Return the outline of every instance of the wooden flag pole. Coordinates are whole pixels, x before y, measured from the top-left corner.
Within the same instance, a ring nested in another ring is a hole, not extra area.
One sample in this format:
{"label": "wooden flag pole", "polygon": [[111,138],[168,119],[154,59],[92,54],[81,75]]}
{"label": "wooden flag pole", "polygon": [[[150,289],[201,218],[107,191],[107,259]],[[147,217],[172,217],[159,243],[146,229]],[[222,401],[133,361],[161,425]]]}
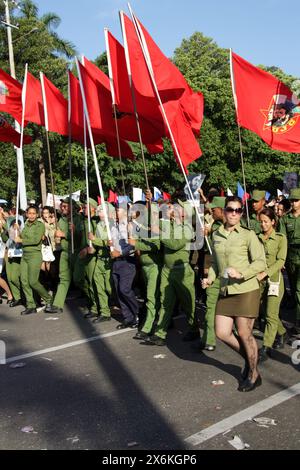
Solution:
{"label": "wooden flag pole", "polygon": [[70,76],[68,72],[68,142],[69,164],[69,190],[70,212],[70,220],[72,228],[71,233],[71,253],[74,254],[74,237],[73,228],[74,224],[73,209],[73,200],[72,195],[73,197],[72,178],[72,150],[71,146],[72,142],[72,125],[71,120],[72,106],[71,99],[70,80]]}
{"label": "wooden flag pole", "polygon": [[238,113],[238,105],[236,92],[235,87],[234,73],[233,69],[232,54],[232,50],[230,47],[230,72],[232,89],[233,97],[236,113],[237,122],[238,128],[239,142],[240,152],[241,164],[243,180],[243,183],[245,195],[245,202],[247,221],[248,228],[250,228],[250,223],[249,210],[248,201],[246,195],[247,195],[247,191],[245,173],[244,159],[243,154],[243,150],[241,134],[241,127],[239,122]]}
{"label": "wooden flag pole", "polygon": [[121,10],[119,13],[122,33],[123,37],[125,54],[127,69],[132,98],[138,134],[142,157],[146,186],[148,191],[150,190],[147,171],[144,149],[140,125],[139,116],[137,109],[136,99],[134,90],[133,85],[131,69],[130,63],[129,52],[126,34],[124,22],[123,12]]}
{"label": "wooden flag pole", "polygon": [[57,231],[57,216],[55,204],[55,192],[53,175],[51,154],[49,138],[49,130],[48,119],[47,104],[45,91],[44,80],[44,75],[41,71],[40,74],[40,78],[41,84],[44,109],[45,127],[46,138],[47,148],[49,167],[51,186],[52,195],[53,199],[53,204],[55,220],[55,227]]}
{"label": "wooden flag pole", "polygon": [[[83,110],[84,131],[84,144],[85,164],[85,170],[86,190],[86,201],[88,214],[87,219],[88,217],[88,231],[90,234],[91,230],[91,224],[90,205],[89,200],[90,196],[89,187],[89,182],[88,161],[88,155],[87,142],[87,138],[86,119],[84,113],[84,108]],[[93,241],[89,240],[89,248],[92,249],[92,242]]]}
{"label": "wooden flag pole", "polygon": [[[177,158],[180,164],[180,167],[184,177],[189,193],[191,199],[196,212],[197,217],[201,228],[204,232],[204,226],[194,198],[193,193],[190,187],[187,177],[186,172],[184,167],[171,129],[170,124],[168,119],[162,102],[160,96],[156,83],[149,53],[147,47],[146,42],[137,22],[129,3],[128,5],[130,12],[136,31],[136,33],[140,43],[150,76],[160,108],[171,139]],[[210,255],[212,252],[207,236],[204,236]]]}
{"label": "wooden flag pole", "polygon": [[114,84],[113,73],[111,61],[109,45],[108,36],[108,29],[104,27],[104,33],[106,45],[107,56],[109,73],[110,85],[112,100],[112,105],[113,109],[115,126],[116,130],[117,141],[119,158],[120,163],[120,167],[122,182],[123,194],[125,197],[126,193],[124,175],[123,169],[123,165],[121,151],[119,132],[119,129],[117,117],[117,112],[115,95]]}
{"label": "wooden flag pole", "polygon": [[111,241],[111,233],[109,224],[107,208],[106,207],[103,189],[102,184],[97,157],[92,131],[86,100],[82,78],[79,65],[77,57],[75,58],[78,75],[83,102],[84,112],[88,129],[92,152],[95,168],[97,179],[101,200],[103,203],[103,207],[105,223],[107,231],[108,240]]}

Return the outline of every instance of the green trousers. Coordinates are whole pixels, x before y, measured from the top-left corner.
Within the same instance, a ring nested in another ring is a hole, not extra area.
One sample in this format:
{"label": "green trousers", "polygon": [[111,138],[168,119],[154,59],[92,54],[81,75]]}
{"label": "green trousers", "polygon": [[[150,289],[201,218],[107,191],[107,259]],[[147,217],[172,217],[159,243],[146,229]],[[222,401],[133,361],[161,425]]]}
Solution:
{"label": "green trousers", "polygon": [[265,317],[265,328],[263,342],[263,346],[271,348],[277,335],[283,335],[286,331],[280,319],[279,314],[280,310],[280,306],[284,293],[284,283],[282,275],[280,275],[280,281],[279,296],[267,296],[269,286],[267,282],[262,283],[261,288],[261,312],[264,319]]}
{"label": "green trousers", "polygon": [[59,265],[59,283],[55,297],[53,303],[53,305],[59,308],[63,308],[67,294],[68,292],[72,277],[71,264],[70,256],[68,252],[62,250]]}
{"label": "green trousers", "polygon": [[36,304],[33,295],[33,289],[46,303],[50,303],[52,298],[51,296],[39,281],[40,270],[42,262],[42,254],[38,252],[37,253],[23,254],[20,265],[21,271],[21,282],[23,290],[26,300],[26,308],[36,308]]}
{"label": "green trousers", "polygon": [[89,298],[89,283],[87,274],[88,270],[88,265],[91,263],[95,263],[95,256],[91,255],[88,255],[83,258],[80,258],[78,254],[74,260],[73,280],[75,285],[78,289],[82,290],[85,295]]}
{"label": "green trousers", "polygon": [[299,264],[295,264],[290,260],[288,260],[287,265],[287,269],[289,280],[291,286],[292,294],[296,302],[296,319],[300,321],[300,266]]}
{"label": "green trousers", "polygon": [[220,285],[220,280],[217,278],[211,286],[207,288],[206,293],[207,291],[207,295],[206,306],[207,308],[205,316],[205,321],[204,330],[202,338],[203,343],[209,345],[214,346],[216,345],[215,324],[215,313],[217,302],[219,297]]}
{"label": "green trousers", "polygon": [[194,272],[190,265],[188,264],[177,269],[170,269],[165,266],[163,267],[161,275],[160,293],[161,305],[158,323],[155,331],[155,335],[163,339],[166,337],[168,328],[172,315],[176,300],[177,298],[187,317],[189,326],[193,330],[198,330],[195,320],[195,299],[194,276]]}
{"label": "green trousers", "polygon": [[142,272],[146,286],[146,319],[142,329],[143,332],[149,334],[152,330],[153,326],[156,315],[160,308],[160,285],[161,273],[162,267],[158,265],[154,263],[150,265],[142,265]]}
{"label": "green trousers", "polygon": [[17,301],[21,299],[21,258],[17,257],[19,258],[8,258],[7,257],[5,266],[6,268],[7,279],[14,299],[15,300]]}
{"label": "green trousers", "polygon": [[111,313],[109,306],[109,299],[112,293],[112,263],[110,258],[95,258],[93,265],[89,266],[89,285],[90,297],[93,303],[92,302],[91,312],[99,314],[102,316],[110,317]]}

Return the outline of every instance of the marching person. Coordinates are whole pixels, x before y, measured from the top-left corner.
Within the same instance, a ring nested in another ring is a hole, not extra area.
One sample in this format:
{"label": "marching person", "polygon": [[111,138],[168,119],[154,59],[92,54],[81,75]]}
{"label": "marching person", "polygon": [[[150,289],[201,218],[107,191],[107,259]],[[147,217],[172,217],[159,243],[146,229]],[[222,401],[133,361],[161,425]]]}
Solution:
{"label": "marching person", "polygon": [[[225,222],[213,235],[213,257],[212,264],[208,274],[208,278],[203,280],[202,284],[205,289],[211,285],[219,276],[220,280],[220,296],[217,304],[215,325],[217,337],[242,355],[245,359],[245,368],[242,376],[243,380],[238,387],[238,391],[247,392],[253,390],[263,382],[257,368],[258,356],[258,347],[252,332],[255,319],[259,314],[260,296],[259,283],[256,276],[267,269],[266,266],[264,250],[262,245],[253,231],[241,226],[240,222],[243,212],[242,200],[234,195],[226,199],[224,211]],[[233,332],[234,323],[237,329],[238,337]]]}
{"label": "marching person", "polygon": [[280,221],[279,231],[287,236],[288,244],[288,250],[286,267],[287,269],[289,280],[292,290],[292,294],[294,297],[296,304],[296,311],[295,328],[298,335],[300,332],[300,188],[295,188],[290,191],[289,200],[291,204],[291,212],[283,216]]}
{"label": "marching person", "polygon": [[[287,240],[285,235],[275,232],[276,218],[274,211],[269,208],[265,208],[260,213],[260,219],[262,228],[262,232],[259,237],[264,247],[266,257],[267,269],[257,275],[257,279],[261,282],[261,291],[262,305],[265,321],[265,328],[263,340],[263,345],[259,352],[259,361],[262,362],[271,357],[272,347],[283,347],[286,331],[279,317],[280,304],[284,293],[284,283],[281,271],[285,263],[287,252]],[[274,291],[270,291],[270,283],[274,283],[275,288]],[[278,335],[276,343],[274,343],[277,334]]]}
{"label": "marching person", "polygon": [[113,248],[110,254],[113,260],[112,273],[118,299],[124,319],[122,323],[117,326],[117,329],[123,329],[128,327],[133,328],[137,328],[138,324],[138,320],[139,308],[132,285],[136,274],[136,264],[134,247],[128,243],[128,231],[127,208],[118,205],[116,212],[117,214],[117,219],[115,224],[111,230],[112,241],[109,243]]}
{"label": "marching person", "polygon": [[[36,206],[29,206],[26,212],[27,219],[23,230],[21,236],[19,234],[15,239],[16,243],[22,243],[23,253],[21,264],[21,281],[22,287],[26,300],[26,309],[20,313],[22,315],[26,315],[36,313],[36,303],[33,294],[33,289],[46,303],[46,308],[51,307],[52,297],[42,285],[39,281],[40,270],[42,263],[42,259],[41,246],[45,232],[45,228],[43,223],[37,220],[38,216],[38,210]],[[17,231],[20,227],[16,224]]]}
{"label": "marching person", "polygon": [[259,217],[260,212],[264,209],[266,202],[266,192],[263,190],[259,190],[255,189],[252,193],[251,199],[253,212],[250,217],[250,228],[255,231],[257,235],[262,232],[261,231],[261,226],[260,222]]}
{"label": "marching person", "polygon": [[[0,287],[6,292],[7,296],[7,303],[8,303],[10,307],[13,302],[14,304],[14,299],[11,291],[8,285],[4,279],[1,276],[3,268],[5,256],[5,243],[7,242],[8,238],[8,234],[5,219],[3,215],[4,214],[0,212]],[[0,298],[0,303],[2,303],[2,298]],[[11,306],[15,306],[17,305],[13,305]]]}
{"label": "marching person", "polygon": [[163,251],[163,266],[161,274],[160,293],[161,307],[159,313],[159,319],[153,335],[145,340],[145,344],[160,346],[165,346],[167,333],[177,298],[187,317],[189,329],[183,339],[187,341],[193,340],[199,337],[199,330],[195,320],[195,299],[194,272],[189,263],[189,246],[194,236],[192,227],[189,220],[185,220],[187,214],[192,211],[192,207],[188,202],[184,203],[178,200],[178,204],[168,207],[168,220],[164,219],[161,222],[160,240]]}
{"label": "marching person", "polygon": [[[108,239],[107,228],[105,222],[103,205],[98,206],[99,221],[94,232],[89,232],[89,238],[95,251],[95,262],[92,279],[91,280],[91,286],[93,290],[95,302],[95,311],[97,315],[93,322],[94,323],[99,323],[111,320],[111,313],[109,305],[109,300],[112,294],[112,260],[110,256],[110,251],[107,245]],[[114,207],[105,202],[108,213],[109,218],[115,211]]]}
{"label": "marching person", "polygon": [[[80,244],[83,227],[81,218],[76,214],[73,215],[73,226],[70,221],[71,209],[71,202],[69,197],[68,197],[61,201],[60,207],[61,213],[61,217],[58,222],[55,234],[55,238],[60,239],[61,251],[59,266],[59,282],[56,294],[54,298],[53,305],[48,306],[44,309],[46,313],[62,313],[65,301],[72,278],[74,263],[77,256]],[[71,247],[71,240],[72,234],[73,232],[74,248],[74,254],[72,254]],[[76,207],[76,201],[73,201],[73,207]]]}

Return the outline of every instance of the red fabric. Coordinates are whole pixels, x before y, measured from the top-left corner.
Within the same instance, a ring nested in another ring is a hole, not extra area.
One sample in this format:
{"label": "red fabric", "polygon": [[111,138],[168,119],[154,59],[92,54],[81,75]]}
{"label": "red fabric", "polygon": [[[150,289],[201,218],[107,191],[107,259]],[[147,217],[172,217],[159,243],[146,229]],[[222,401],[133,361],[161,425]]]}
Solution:
{"label": "red fabric", "polygon": [[[100,119],[100,128],[107,133],[116,135],[115,120],[114,122],[112,103],[111,91],[108,77],[96,66],[85,58],[84,61],[84,65],[90,76],[95,81],[98,97],[99,105],[95,112],[96,113],[93,117],[96,121]],[[125,110],[125,114],[118,116],[118,131],[121,139],[135,142],[139,142],[139,137],[136,123],[136,119],[133,114],[133,106],[130,115]],[[140,125],[143,143],[148,144],[154,144],[158,143],[155,154],[163,151],[163,146],[162,141],[158,142],[161,136],[160,130],[157,130],[155,124],[151,118],[151,120],[140,118]],[[124,75],[121,76],[122,81],[126,81],[126,77],[128,78],[127,70]],[[120,111],[124,112],[123,108],[120,107]],[[96,96],[96,91],[91,92]],[[93,89],[93,85],[90,85]]]}
{"label": "red fabric", "polygon": [[68,136],[69,132],[68,127],[68,101],[49,79],[44,75],[45,98],[47,106],[48,122],[49,131],[55,132],[61,135]]}
{"label": "red fabric", "polygon": [[[0,141],[3,142],[8,142],[13,143],[16,147],[20,147],[20,144],[21,134],[16,131],[5,119],[0,116]],[[29,135],[24,135],[23,138],[23,144],[28,144],[32,143],[32,139]]]}
{"label": "red fabric", "polygon": [[[235,89],[238,107],[237,112],[239,124],[259,135],[271,148],[282,151],[300,153],[300,104],[298,99],[288,87],[272,75],[254,66],[233,52],[232,57]],[[275,122],[277,114],[285,115],[285,119]]]}
{"label": "red fabric", "polygon": [[[194,93],[189,86],[181,73],[162,53],[140,22],[136,20],[142,35],[146,41],[157,86],[169,124],[183,164],[185,172],[187,172],[187,165],[202,155],[198,142],[193,135],[199,135],[200,129],[203,117],[203,97],[201,93]],[[157,101],[151,80],[134,25],[125,14],[123,17],[123,23],[125,39],[128,46],[133,82],[138,93],[143,96],[149,98],[149,107],[145,110],[150,113]],[[171,138],[166,127],[162,134]],[[174,147],[173,147],[175,158],[181,169]],[[162,124],[162,113],[160,118]]]}
{"label": "red fabric", "polygon": [[110,203],[118,203],[118,195],[111,190],[109,190],[109,195],[107,201]]}
{"label": "red fabric", "polygon": [[[93,134],[95,137],[95,143],[106,143],[107,152],[112,156],[119,156],[117,142],[117,138],[115,126],[112,115],[112,104],[110,91],[107,87],[107,82],[108,78],[95,66],[85,59],[85,66],[79,63],[79,66],[84,88],[88,111]],[[121,138],[120,141],[121,151],[122,157],[133,159],[133,154],[131,148],[127,142]]]}
{"label": "red fabric", "polygon": [[97,199],[98,205],[101,205],[101,197],[99,196],[97,196]]}
{"label": "red fabric", "polygon": [[22,85],[1,69],[0,70],[0,111],[8,113],[12,116],[18,121],[21,126],[22,122]]}
{"label": "red fabric", "polygon": [[28,72],[27,75],[26,93],[25,102],[25,120],[35,123],[39,125],[44,126],[45,125],[44,114],[44,107],[43,102],[41,85],[39,80],[35,78],[32,74]]}
{"label": "red fabric", "polygon": [[169,193],[163,192],[163,199],[164,201],[168,201],[171,200],[171,195]]}

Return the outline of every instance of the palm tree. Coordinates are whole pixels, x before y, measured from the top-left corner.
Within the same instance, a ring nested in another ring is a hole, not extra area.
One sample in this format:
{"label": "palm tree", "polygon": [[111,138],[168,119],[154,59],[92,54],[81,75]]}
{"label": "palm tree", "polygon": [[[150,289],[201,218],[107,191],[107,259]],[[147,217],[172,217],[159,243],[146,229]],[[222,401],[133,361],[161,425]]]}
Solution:
{"label": "palm tree", "polygon": [[75,47],[72,42],[64,39],[60,38],[56,31],[53,31],[60,25],[61,21],[60,17],[56,14],[51,12],[47,13],[40,17],[39,18],[38,11],[38,6],[31,0],[22,0],[19,5],[19,7],[21,18],[28,20],[32,23],[32,22],[36,23],[36,27],[39,29],[46,29],[52,40],[53,48],[54,48],[53,53],[57,53],[58,55],[62,55],[69,59],[76,55],[76,51]]}

